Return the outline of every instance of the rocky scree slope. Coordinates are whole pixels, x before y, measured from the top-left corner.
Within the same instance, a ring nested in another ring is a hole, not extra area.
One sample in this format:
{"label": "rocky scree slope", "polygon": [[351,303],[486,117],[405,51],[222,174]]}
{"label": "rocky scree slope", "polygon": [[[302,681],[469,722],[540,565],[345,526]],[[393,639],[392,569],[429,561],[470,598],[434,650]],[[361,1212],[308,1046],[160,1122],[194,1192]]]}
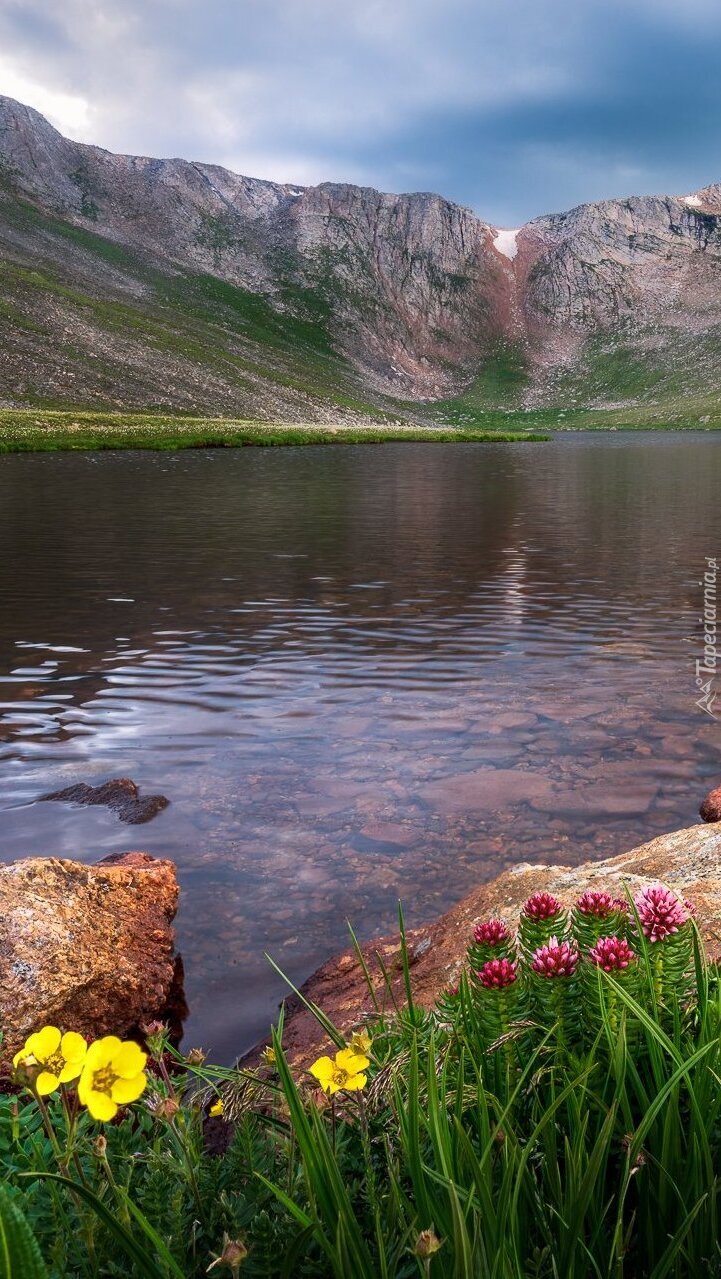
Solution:
{"label": "rocky scree slope", "polygon": [[65,139],[35,110],[0,96],[0,403],[176,408],[181,410],[320,420],[381,412],[415,412],[413,405],[436,403],[439,416],[458,421],[495,407],[688,401],[704,395],[721,406],[721,183],[688,196],[610,200],[534,220],[515,232],[501,232],[469,211],[432,194],[388,195],[366,188],[329,183],[305,188],[247,178],[208,164],[117,155]]}

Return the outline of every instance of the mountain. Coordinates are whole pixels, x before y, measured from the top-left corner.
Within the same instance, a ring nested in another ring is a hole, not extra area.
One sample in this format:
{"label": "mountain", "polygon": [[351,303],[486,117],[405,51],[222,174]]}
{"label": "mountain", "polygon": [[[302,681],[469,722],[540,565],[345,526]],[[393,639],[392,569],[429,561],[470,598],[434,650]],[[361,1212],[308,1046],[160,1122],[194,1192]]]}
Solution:
{"label": "mountain", "polygon": [[607,408],[616,404],[713,415],[721,401],[721,183],[688,195],[608,200],[536,219],[516,230],[500,229],[435,194],[390,195],[351,185],[293,186],[251,179],[204,163],[117,155],[63,138],[37,111],[0,96],[0,404],[149,408],[319,420],[391,412],[462,421],[495,409]]}

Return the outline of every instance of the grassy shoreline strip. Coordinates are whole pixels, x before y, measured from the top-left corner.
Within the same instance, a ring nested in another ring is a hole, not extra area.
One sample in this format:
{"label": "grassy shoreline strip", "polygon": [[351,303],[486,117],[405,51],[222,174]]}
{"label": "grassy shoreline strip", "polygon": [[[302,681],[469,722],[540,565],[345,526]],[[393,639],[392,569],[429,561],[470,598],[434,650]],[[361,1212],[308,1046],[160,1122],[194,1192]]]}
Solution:
{"label": "grassy shoreline strip", "polygon": [[131,414],[75,413],[68,411],[0,410],[0,453],[128,449],[171,450],[190,448],[230,448],[247,446],[268,447],[328,444],[374,444],[392,442],[426,442],[433,443],[547,441],[551,436],[542,432],[490,430],[471,428],[419,427],[403,424],[390,424],[379,426],[339,426],[307,424],[268,424],[252,421]]}

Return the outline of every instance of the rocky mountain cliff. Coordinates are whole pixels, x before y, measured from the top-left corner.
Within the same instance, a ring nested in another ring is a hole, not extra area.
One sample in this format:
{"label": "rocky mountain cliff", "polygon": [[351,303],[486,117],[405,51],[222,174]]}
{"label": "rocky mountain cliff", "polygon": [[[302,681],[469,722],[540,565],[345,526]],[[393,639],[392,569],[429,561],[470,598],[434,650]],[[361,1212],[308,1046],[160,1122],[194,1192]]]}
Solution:
{"label": "rocky mountain cliff", "polygon": [[496,407],[557,406],[707,396],[721,387],[721,183],[686,196],[611,200],[536,219],[514,232],[495,228],[472,213],[433,194],[388,195],[366,188],[328,183],[306,188],[255,180],[203,163],[124,156],[68,141],[32,109],[0,96],[0,398],[1,402],[173,407],[259,416],[330,417],[432,401],[456,419]]}

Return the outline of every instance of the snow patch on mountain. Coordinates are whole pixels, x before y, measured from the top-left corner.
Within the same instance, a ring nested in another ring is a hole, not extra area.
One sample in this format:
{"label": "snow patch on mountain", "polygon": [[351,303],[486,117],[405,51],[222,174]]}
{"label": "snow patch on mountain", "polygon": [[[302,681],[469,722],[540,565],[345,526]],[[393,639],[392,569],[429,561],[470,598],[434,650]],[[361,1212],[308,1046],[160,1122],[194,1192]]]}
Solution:
{"label": "snow patch on mountain", "polygon": [[493,239],[494,246],[497,251],[511,260],[516,256],[518,247],[517,242],[517,238],[520,228],[515,229],[504,229],[496,230]]}

